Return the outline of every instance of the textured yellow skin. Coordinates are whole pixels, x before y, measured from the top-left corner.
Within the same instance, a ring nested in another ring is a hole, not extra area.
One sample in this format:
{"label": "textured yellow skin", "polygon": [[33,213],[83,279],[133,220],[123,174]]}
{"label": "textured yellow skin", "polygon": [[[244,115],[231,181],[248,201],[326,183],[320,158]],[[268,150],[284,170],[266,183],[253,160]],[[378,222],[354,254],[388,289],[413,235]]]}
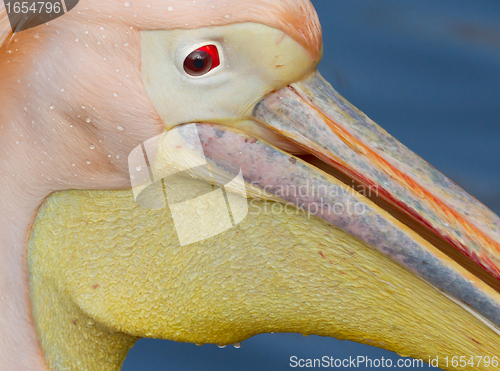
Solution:
{"label": "textured yellow skin", "polygon": [[[67,191],[54,194],[46,200],[37,217],[29,243],[30,284],[34,317],[40,341],[49,368],[53,370],[118,370],[137,337],[153,337],[186,342],[227,344],[236,343],[263,332],[294,332],[348,339],[388,349],[403,355],[428,360],[428,357],[499,355],[500,337],[483,323],[430,286],[375,250],[317,218],[300,213],[271,213],[272,203],[267,203],[268,214],[264,212],[264,201],[251,201],[249,214],[240,225],[208,240],[180,247],[169,211],[145,209],[137,205],[130,191]],[[178,178],[184,192],[196,193],[193,180]],[[481,365],[465,369],[492,370]]]}

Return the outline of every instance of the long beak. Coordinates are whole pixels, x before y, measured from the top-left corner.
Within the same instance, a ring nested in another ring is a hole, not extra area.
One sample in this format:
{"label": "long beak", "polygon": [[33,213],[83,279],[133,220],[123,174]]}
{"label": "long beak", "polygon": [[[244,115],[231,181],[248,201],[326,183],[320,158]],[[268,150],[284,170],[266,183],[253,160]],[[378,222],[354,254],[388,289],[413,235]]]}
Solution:
{"label": "long beak", "polygon": [[[284,201],[315,215],[340,228],[388,256],[438,289],[464,308],[471,309],[479,318],[492,327],[500,327],[500,309],[498,249],[500,220],[497,216],[404,146],[341,97],[316,71],[304,80],[268,95],[255,106],[254,119],[320,160],[308,162],[278,149],[263,141],[228,127],[206,124],[197,124],[200,141],[193,147],[192,125],[178,128],[175,141],[163,146],[164,151],[182,147],[183,143],[207,159],[212,169],[221,169],[226,174],[214,183],[227,184],[241,170],[248,190],[255,195],[264,194],[272,199]],[[199,166],[204,162],[189,161]],[[174,154],[165,157],[175,158]]]}
{"label": "long beak", "polygon": [[[369,217],[360,215],[337,219],[329,215],[328,220],[378,249],[434,285],[475,309],[500,327],[500,309],[497,292],[490,296],[491,290],[485,290],[479,278],[498,290],[500,275],[500,218],[414,153],[391,136],[337,93],[326,80],[316,71],[304,80],[271,94],[258,103],[254,111],[254,119],[280,134],[349,178],[365,196],[369,196],[377,203],[395,211],[392,215],[400,215],[399,219],[406,222],[477,277],[471,280],[469,274],[464,274],[434,249],[418,244],[411,235],[398,228],[393,230],[387,226],[387,219],[375,210]],[[466,256],[460,256],[454,249],[458,250]]]}

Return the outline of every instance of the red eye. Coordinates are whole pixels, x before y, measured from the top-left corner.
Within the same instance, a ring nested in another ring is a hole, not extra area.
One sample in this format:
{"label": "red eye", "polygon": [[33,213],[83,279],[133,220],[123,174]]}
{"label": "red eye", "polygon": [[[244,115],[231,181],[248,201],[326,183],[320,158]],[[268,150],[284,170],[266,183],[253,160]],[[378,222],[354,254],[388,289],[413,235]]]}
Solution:
{"label": "red eye", "polygon": [[201,76],[207,73],[220,65],[220,60],[218,50],[215,45],[207,45],[209,46],[204,46],[194,51],[185,59],[184,64],[184,68],[185,72],[192,76]]}

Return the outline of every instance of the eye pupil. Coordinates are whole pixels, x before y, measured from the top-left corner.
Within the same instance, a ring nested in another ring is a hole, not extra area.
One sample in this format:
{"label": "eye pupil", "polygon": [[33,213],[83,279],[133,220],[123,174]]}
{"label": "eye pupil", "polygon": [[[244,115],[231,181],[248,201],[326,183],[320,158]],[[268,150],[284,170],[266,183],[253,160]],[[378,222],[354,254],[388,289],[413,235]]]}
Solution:
{"label": "eye pupil", "polygon": [[220,63],[218,51],[216,45],[209,45],[200,48],[194,51],[188,55],[184,62],[184,69],[186,73],[192,76],[201,76],[207,73],[218,66]]}
{"label": "eye pupil", "polygon": [[194,64],[195,68],[202,69],[205,65],[205,61],[202,57],[198,56],[194,61]]}

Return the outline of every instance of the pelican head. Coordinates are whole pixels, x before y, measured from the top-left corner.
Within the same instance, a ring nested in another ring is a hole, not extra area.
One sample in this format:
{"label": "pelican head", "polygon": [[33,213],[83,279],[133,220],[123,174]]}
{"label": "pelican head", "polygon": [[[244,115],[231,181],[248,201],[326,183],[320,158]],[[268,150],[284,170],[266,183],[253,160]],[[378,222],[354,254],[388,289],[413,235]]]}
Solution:
{"label": "pelican head", "polygon": [[[232,344],[262,332],[289,331],[355,340],[426,360],[431,356],[473,355],[494,357],[500,346],[499,218],[391,136],[339,95],[316,71],[322,55],[322,36],[318,18],[309,0],[224,0],[121,2],[81,0],[74,10],[50,23],[15,34],[0,30],[1,51],[0,92],[3,98],[0,175],[3,187],[0,243],[2,258],[0,317],[0,364],[19,370],[119,369],[128,350],[140,336],[198,343]],[[231,228],[221,230],[210,214],[197,208],[198,225],[184,219],[186,228],[210,231],[211,238],[181,241],[170,208],[147,208],[138,201],[133,173],[142,171],[159,179],[170,176],[160,192],[177,201],[207,196],[214,185],[226,187],[238,173],[243,181],[228,187],[225,199],[230,205],[233,195],[250,197],[248,212],[238,218],[233,209]],[[136,165],[129,156],[138,150],[149,155],[147,166]],[[208,164],[212,178],[203,170],[182,175],[174,172]],[[288,212],[266,213],[266,206],[284,205]],[[5,13],[0,13],[0,25],[7,25]]]}

